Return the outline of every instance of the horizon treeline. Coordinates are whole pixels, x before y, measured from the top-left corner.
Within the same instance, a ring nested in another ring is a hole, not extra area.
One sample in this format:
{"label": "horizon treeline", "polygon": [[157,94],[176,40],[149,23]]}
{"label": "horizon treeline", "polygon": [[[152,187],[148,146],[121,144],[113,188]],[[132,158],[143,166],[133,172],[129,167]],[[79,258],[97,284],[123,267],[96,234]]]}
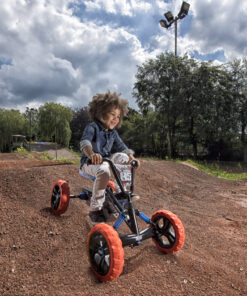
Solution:
{"label": "horizon treeline", "polygon": [[[160,158],[171,158],[182,157],[205,158],[217,160],[243,160],[246,143],[247,111],[247,60],[244,58],[220,65],[215,65],[211,62],[200,62],[186,55],[179,57],[167,52],[149,60],[137,67],[136,81],[133,88],[133,95],[139,108],[139,112],[131,108],[120,129],[119,133],[127,145],[135,151],[137,155],[147,155]],[[58,103],[48,102],[36,109],[28,107],[23,114],[18,110],[9,110],[0,108],[0,152],[11,151],[12,135],[19,134],[25,135],[28,141],[54,141],[63,146],[79,150],[79,142],[84,128],[89,121],[88,107],[73,110]]]}

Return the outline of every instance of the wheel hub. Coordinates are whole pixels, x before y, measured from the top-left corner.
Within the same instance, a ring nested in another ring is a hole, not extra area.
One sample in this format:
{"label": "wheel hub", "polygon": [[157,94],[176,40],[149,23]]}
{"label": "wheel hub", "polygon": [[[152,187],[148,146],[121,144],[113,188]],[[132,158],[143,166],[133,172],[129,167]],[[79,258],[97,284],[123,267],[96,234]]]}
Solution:
{"label": "wheel hub", "polygon": [[106,274],[108,272],[110,265],[110,260],[109,247],[105,239],[102,235],[98,233],[93,233],[95,234],[91,237],[90,246],[90,256],[94,267],[97,271],[99,273],[102,275]]}
{"label": "wheel hub", "polygon": [[60,190],[58,185],[56,185],[53,190],[52,197],[52,201],[53,207],[56,211],[59,205],[60,199]]}

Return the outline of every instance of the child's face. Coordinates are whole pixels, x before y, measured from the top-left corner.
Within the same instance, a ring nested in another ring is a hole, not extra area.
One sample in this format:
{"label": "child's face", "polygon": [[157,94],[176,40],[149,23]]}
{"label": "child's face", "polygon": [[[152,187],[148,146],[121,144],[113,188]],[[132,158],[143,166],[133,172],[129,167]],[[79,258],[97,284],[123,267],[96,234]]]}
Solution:
{"label": "child's face", "polygon": [[121,112],[119,108],[113,108],[107,113],[105,119],[101,118],[103,119],[101,120],[104,126],[107,130],[109,129],[113,129],[118,125],[120,118]]}

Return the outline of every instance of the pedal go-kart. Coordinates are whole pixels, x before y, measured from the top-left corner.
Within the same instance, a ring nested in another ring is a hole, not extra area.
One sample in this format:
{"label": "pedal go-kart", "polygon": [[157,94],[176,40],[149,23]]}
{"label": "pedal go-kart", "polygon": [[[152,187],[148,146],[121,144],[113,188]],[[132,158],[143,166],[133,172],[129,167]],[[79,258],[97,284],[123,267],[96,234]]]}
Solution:
{"label": "pedal go-kart", "polygon": [[[112,204],[119,215],[113,226],[105,223],[101,223],[94,226],[88,234],[87,245],[89,260],[93,272],[100,281],[111,281],[119,277],[122,272],[124,264],[124,252],[123,247],[128,246],[132,247],[139,246],[142,241],[151,238],[156,246],[161,252],[168,253],[173,253],[179,251],[183,246],[185,237],[185,233],[183,225],[179,218],[171,212],[166,210],[158,210],[150,218],[134,207],[133,197],[134,185],[134,175],[136,162],[132,161],[130,165],[126,166],[114,165],[110,159],[104,158],[103,161],[108,162],[118,185],[121,191],[119,194],[115,192],[114,182],[109,181],[106,191],[106,199]],[[92,193],[89,189],[83,188],[81,193],[77,195],[70,195],[70,189],[68,183],[63,180],[58,180],[53,184],[51,196],[51,210],[56,215],[60,215],[66,211],[71,198],[78,198],[84,200],[89,200]],[[122,235],[118,231],[124,221],[130,230],[131,234]],[[137,218],[138,217],[147,223],[147,228],[140,231],[138,227]],[[93,177],[82,173],[83,176],[95,179]],[[129,185],[129,191],[124,189]]]}

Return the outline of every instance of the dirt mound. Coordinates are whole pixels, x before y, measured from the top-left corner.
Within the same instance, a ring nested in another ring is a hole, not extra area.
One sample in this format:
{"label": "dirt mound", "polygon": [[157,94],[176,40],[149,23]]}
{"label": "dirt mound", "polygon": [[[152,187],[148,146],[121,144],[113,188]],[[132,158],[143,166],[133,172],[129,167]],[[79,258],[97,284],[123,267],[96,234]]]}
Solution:
{"label": "dirt mound", "polygon": [[[44,160],[44,155],[41,153],[22,153],[18,154],[12,153],[0,153],[0,170],[7,170],[16,168],[20,169],[21,168],[28,168],[44,166],[61,165],[68,163],[71,160],[75,160],[79,162],[79,157],[76,158],[76,157],[73,153],[68,151],[65,149],[61,149],[61,150],[60,154],[61,158],[57,158],[58,162],[54,156],[47,151],[46,152],[50,155],[52,160],[46,161],[48,160]],[[61,162],[60,160],[65,160]]]}
{"label": "dirt mound", "polygon": [[46,150],[46,151],[50,156],[51,157],[54,159],[75,159],[79,160],[81,158],[78,156],[73,152],[72,153],[69,149],[63,148],[59,148],[61,149],[53,150],[55,149]]}
{"label": "dirt mound", "polygon": [[87,235],[91,228],[87,218],[89,209],[85,201],[71,200],[68,211],[60,217],[56,217],[50,213],[50,195],[53,182],[58,179],[63,179],[69,182],[71,193],[79,193],[82,187],[91,187],[92,183],[78,175],[78,165],[70,165],[34,166],[39,160],[4,157],[5,162],[16,161],[15,165],[6,169],[1,164],[3,160],[0,156],[0,296],[25,296],[29,295],[42,296],[117,295],[121,296],[136,295],[247,295],[247,197],[246,193],[247,185],[244,181],[230,181],[213,177],[185,165],[166,161],[141,161],[141,166],[136,175],[136,192],[142,195],[136,206],[149,216],[160,208],[173,211],[182,220],[186,233],[185,245],[179,253],[165,255],[157,250],[152,240],[146,240],[138,248],[125,248],[125,263],[122,275],[115,282],[99,283],[89,268],[86,249]]}
{"label": "dirt mound", "polygon": [[52,158],[61,159],[66,159],[64,158],[70,159],[74,159],[79,157],[73,152],[67,148],[63,148],[63,147],[59,145],[55,145],[55,143],[43,142],[36,142],[29,145],[29,149],[34,152],[42,153],[44,152],[49,154]]}

